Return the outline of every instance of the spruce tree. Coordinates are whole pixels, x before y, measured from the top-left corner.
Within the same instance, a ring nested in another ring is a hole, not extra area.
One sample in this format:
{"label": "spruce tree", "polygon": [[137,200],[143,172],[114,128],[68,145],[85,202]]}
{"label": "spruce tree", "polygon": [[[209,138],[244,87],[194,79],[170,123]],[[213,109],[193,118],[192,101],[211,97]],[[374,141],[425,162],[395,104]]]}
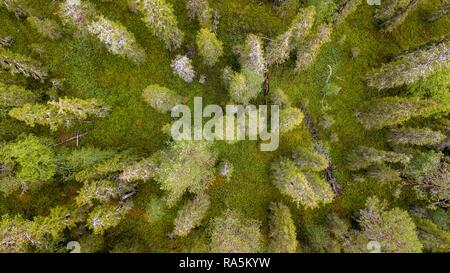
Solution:
{"label": "spruce tree", "polygon": [[299,72],[303,71],[307,69],[312,65],[313,65],[319,53],[322,46],[330,41],[331,37],[332,29],[332,25],[326,24],[321,24],[317,29],[315,33],[311,35],[306,43],[298,49],[297,53],[297,57],[295,71]]}
{"label": "spruce tree", "polygon": [[27,18],[28,23],[40,34],[44,37],[48,38],[52,40],[58,40],[62,38],[62,32],[57,22],[51,19],[46,18],[42,19],[39,18],[34,16],[31,16]]}
{"label": "spruce tree", "polygon": [[278,65],[284,63],[288,59],[291,52],[293,50],[301,43],[304,38],[308,36],[313,26],[316,13],[315,6],[311,6],[304,9],[301,9],[291,23],[290,27],[283,33],[277,36],[274,40],[270,42],[267,48],[267,63],[269,66],[274,65]]}
{"label": "spruce tree", "polygon": [[369,167],[367,171],[367,176],[371,179],[380,182],[397,182],[402,180],[401,176],[399,171],[392,168],[383,163],[379,163]]}
{"label": "spruce tree", "polygon": [[243,253],[258,252],[262,251],[262,235],[260,229],[260,223],[254,220],[246,219],[234,211],[227,210],[222,216],[213,219],[211,223],[211,228],[210,235],[211,239],[210,246],[210,251],[214,253]]}
{"label": "spruce tree", "polygon": [[377,129],[381,129],[388,126],[399,125],[415,117],[426,117],[437,112],[439,110],[438,105],[434,100],[421,100],[417,98],[391,97],[386,97],[382,98],[374,99],[362,105],[356,114],[356,117],[366,130]]}
{"label": "spruce tree", "polygon": [[289,159],[284,158],[272,164],[271,168],[272,172],[273,181],[276,187],[285,195],[290,196],[297,205],[301,205],[313,209],[318,207],[322,204],[326,204],[331,202],[333,198],[333,193],[329,184],[318,176],[312,173],[304,173]]}
{"label": "spruce tree", "polygon": [[199,29],[199,31],[196,38],[196,42],[199,54],[202,58],[204,63],[208,66],[214,66],[218,62],[220,58],[223,54],[223,44],[216,36],[213,32],[206,28]]}
{"label": "spruce tree", "polygon": [[404,9],[400,10],[392,17],[383,23],[381,27],[382,31],[387,32],[391,32],[404,22],[407,17],[417,8],[422,1],[423,0],[412,0]]}
{"label": "spruce tree", "polygon": [[413,186],[419,198],[427,201],[429,207],[433,208],[440,206],[445,208],[450,206],[450,184],[447,182],[450,181],[450,160],[443,153],[431,150],[417,154],[412,160],[410,164],[404,169],[403,174]]}
{"label": "spruce tree", "polygon": [[376,164],[380,164],[384,162],[395,163],[400,163],[405,165],[409,163],[410,157],[404,154],[392,152],[388,151],[378,150],[374,148],[364,146],[360,146],[350,154],[348,158],[348,163],[347,168],[353,171],[364,169],[372,165]]}
{"label": "spruce tree", "polygon": [[109,20],[102,16],[99,16],[87,26],[87,31],[94,36],[107,47],[108,51],[109,51],[113,54],[128,58],[134,62],[139,64],[144,62],[146,57],[144,49],[137,43],[135,38],[133,34],[128,31],[124,26],[119,23],[114,22]]}
{"label": "spruce tree", "polygon": [[193,199],[186,202],[182,208],[178,211],[177,216],[174,221],[174,226],[173,235],[181,237],[187,236],[191,231],[193,229],[199,226],[205,217],[208,210],[210,206],[210,199],[208,195],[204,194],[200,194]]}
{"label": "spruce tree", "polygon": [[[51,142],[47,139],[31,135],[22,137],[13,142],[8,143],[0,148],[0,165],[4,167],[0,174],[0,177],[15,177],[9,182],[15,184],[4,185],[0,185],[0,189],[6,193],[11,193],[19,189],[25,191],[52,179],[56,173],[57,167],[57,159],[54,151],[52,147],[50,147]],[[3,188],[3,186],[14,188]]]}
{"label": "spruce tree", "polygon": [[387,136],[388,141],[397,144],[409,144],[423,146],[439,144],[447,138],[445,135],[438,131],[434,131],[429,128],[402,128],[398,129],[391,129]]}
{"label": "spruce tree", "polygon": [[170,50],[174,50],[178,49],[181,45],[183,41],[184,33],[178,28],[176,16],[175,17],[172,5],[163,0],[131,0],[136,9],[140,11],[144,16],[142,20],[151,30],[153,34],[161,40],[165,44],[166,48]]}
{"label": "spruce tree", "polygon": [[9,113],[10,116],[21,121],[23,121],[29,126],[33,127],[37,124],[45,126],[49,126],[52,131],[56,131],[58,128],[65,127],[70,127],[78,121],[86,120],[92,117],[98,117],[102,118],[107,116],[109,112],[109,108],[95,99],[90,99],[86,100],[66,98],[61,98],[57,101],[49,101],[46,105],[40,104],[26,104],[22,107],[12,109]]}
{"label": "spruce tree", "polygon": [[280,108],[281,109],[287,108],[291,106],[291,102],[289,98],[284,92],[282,89],[278,88],[268,94],[270,95],[270,100],[271,104],[276,105],[278,105]]}
{"label": "spruce tree", "polygon": [[167,193],[166,200],[168,206],[172,207],[182,196],[186,192],[197,194],[202,194],[214,177],[215,171],[214,167],[217,160],[216,154],[211,149],[210,143],[201,141],[178,141],[172,143],[169,147],[156,153],[149,158],[134,164],[130,164],[120,176],[121,180],[126,181],[147,180],[152,178],[159,183],[161,189]]}
{"label": "spruce tree", "polygon": [[310,149],[299,147],[294,150],[292,158],[294,163],[303,171],[308,171],[317,172],[325,170],[329,164],[328,160],[322,155],[317,153]]}
{"label": "spruce tree", "polygon": [[407,212],[397,207],[387,211],[383,204],[375,197],[370,197],[366,203],[366,208],[360,211],[361,215],[358,221],[362,230],[358,235],[360,242],[366,243],[360,247],[362,251],[366,251],[366,244],[370,241],[377,241],[381,247],[381,252],[386,253],[413,253],[422,252],[422,245],[418,238],[416,231],[416,227],[413,221]]}
{"label": "spruce tree", "polygon": [[20,107],[28,103],[33,103],[37,100],[37,96],[32,92],[20,86],[14,85],[8,85],[0,82],[0,107],[3,108],[16,107]]}
{"label": "spruce tree", "polygon": [[360,5],[363,4],[364,0],[340,0],[340,5],[333,19],[333,24],[338,25],[345,21],[346,18],[350,15],[355,12]]}
{"label": "spruce tree", "polygon": [[41,81],[45,80],[48,76],[48,71],[42,67],[40,63],[30,58],[10,51],[0,46],[0,67],[5,70],[13,74],[20,74],[26,77],[29,77]]}
{"label": "spruce tree", "polygon": [[450,5],[446,5],[448,6],[445,6],[433,13],[428,20],[430,22],[434,22],[440,19],[450,13]]}
{"label": "spruce tree", "polygon": [[120,223],[133,207],[133,203],[129,202],[125,202],[117,204],[108,204],[97,206],[89,215],[87,222],[88,227],[93,230],[94,234],[102,235],[108,229],[116,226]]}
{"label": "spruce tree", "polygon": [[195,77],[195,73],[194,68],[192,64],[192,61],[187,56],[177,55],[175,59],[171,62],[171,67],[173,71],[174,74],[178,76],[185,81],[189,83],[193,81]]}
{"label": "spruce tree", "polygon": [[280,122],[279,127],[280,133],[286,133],[291,131],[298,127],[303,121],[304,117],[304,114],[298,108],[292,107],[281,109],[279,119],[280,117]]}
{"label": "spruce tree", "polygon": [[84,31],[87,26],[94,18],[96,13],[95,9],[91,3],[85,1],[77,0],[66,0],[60,4],[58,14],[61,18],[64,25],[69,25],[74,27],[79,30]]}
{"label": "spruce tree", "polygon": [[182,103],[182,97],[178,95],[173,91],[165,87],[160,86],[156,84],[152,84],[147,87],[143,90],[142,96],[143,96],[145,102],[147,103],[153,108],[159,112],[164,113],[170,112],[172,108],[177,105]]}
{"label": "spruce tree", "polygon": [[249,34],[246,39],[245,42],[241,58],[242,67],[247,69],[259,75],[263,76],[266,70],[266,64],[262,40],[257,36],[253,34]]}
{"label": "spruce tree", "polygon": [[450,39],[447,38],[437,43],[429,46],[423,47],[411,52],[400,55],[396,59],[389,63],[385,64],[380,68],[372,72],[368,73],[366,77],[368,86],[381,90],[398,87],[406,84],[410,84],[427,77],[437,70],[443,68],[450,66]]}
{"label": "spruce tree", "polygon": [[207,28],[213,31],[215,31],[213,25],[213,11],[210,7],[208,1],[209,0],[186,0],[186,6],[188,10],[189,16],[192,19],[198,19],[202,28]]}
{"label": "spruce tree", "polygon": [[275,253],[296,253],[298,246],[298,242],[296,238],[297,234],[295,224],[292,218],[292,214],[287,206],[280,202],[281,203],[271,203],[269,209],[270,209],[269,230],[269,251]]}

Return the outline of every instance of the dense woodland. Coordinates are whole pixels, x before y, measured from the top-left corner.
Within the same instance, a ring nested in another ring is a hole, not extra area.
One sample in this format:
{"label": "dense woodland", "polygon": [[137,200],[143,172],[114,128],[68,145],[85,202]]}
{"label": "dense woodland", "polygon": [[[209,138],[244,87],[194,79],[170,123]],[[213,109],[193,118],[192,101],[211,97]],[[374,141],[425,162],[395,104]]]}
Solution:
{"label": "dense woodland", "polygon": [[[378,241],[382,252],[450,252],[450,2],[446,0],[381,0],[381,6],[362,0],[0,0],[0,252],[68,252],[67,242],[78,241],[82,252],[370,252],[369,242]],[[169,134],[172,107],[181,103],[193,106],[193,97],[202,97],[205,104],[274,104],[280,107],[280,146],[275,152],[261,152],[258,141],[174,141]]]}

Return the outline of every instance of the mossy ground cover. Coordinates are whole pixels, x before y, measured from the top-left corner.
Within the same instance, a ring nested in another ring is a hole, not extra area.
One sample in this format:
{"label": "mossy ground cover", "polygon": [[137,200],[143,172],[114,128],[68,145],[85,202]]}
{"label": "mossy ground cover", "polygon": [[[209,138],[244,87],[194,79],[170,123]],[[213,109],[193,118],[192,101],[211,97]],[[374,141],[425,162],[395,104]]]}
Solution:
{"label": "mossy ground cover", "polygon": [[[289,155],[292,148],[299,146],[311,147],[312,141],[306,124],[281,137],[279,150],[272,152],[260,152],[258,143],[245,141],[234,144],[219,143],[215,145],[220,156],[234,164],[234,174],[230,182],[218,177],[209,190],[212,202],[207,219],[219,215],[228,207],[240,212],[245,216],[262,222],[263,231],[267,231],[267,209],[271,201],[283,200],[290,205],[297,226],[300,230],[303,224],[310,221],[322,222],[330,210],[349,216],[362,208],[367,197],[374,194],[402,205],[409,196],[394,199],[392,187],[371,182],[356,182],[345,167],[347,155],[352,149],[361,144],[382,148],[384,144],[381,133],[366,131],[354,118],[355,109],[370,98],[382,95],[378,91],[367,88],[364,82],[365,73],[396,56],[401,51],[413,48],[449,33],[450,20],[448,16],[432,24],[426,22],[427,15],[444,4],[439,0],[425,0],[393,34],[380,33],[373,21],[374,7],[364,4],[333,32],[332,41],[323,48],[314,66],[304,73],[294,75],[292,61],[271,70],[271,89],[282,88],[289,96],[295,106],[306,105],[316,124],[321,116],[322,90],[332,69],[331,81],[343,88],[340,94],[327,99],[336,122],[332,128],[339,140],[331,143],[329,130],[320,130],[320,135],[329,145],[338,180],[344,193],[330,205],[313,211],[301,209],[280,194],[270,180],[270,162],[281,155]],[[221,14],[217,37],[224,42],[225,53],[219,64],[212,68],[205,67],[198,56],[193,58],[197,75],[205,74],[207,83],[186,83],[172,73],[170,63],[176,54],[195,47],[195,36],[199,28],[198,23],[189,19],[184,1],[170,1],[174,6],[179,26],[186,34],[185,46],[177,52],[170,52],[164,49],[163,44],[151,34],[137,15],[129,12],[125,0],[108,3],[92,0],[98,11],[110,19],[119,21],[134,34],[147,53],[147,62],[140,66],[110,54],[100,43],[88,37],[67,33],[61,41],[53,42],[41,37],[24,21],[20,21],[3,9],[0,10],[0,36],[12,35],[15,40],[12,50],[36,58],[48,66],[53,77],[64,79],[66,89],[62,95],[84,98],[98,97],[112,107],[112,115],[78,130],[90,129],[90,134],[81,140],[81,144],[114,149],[135,149],[143,155],[149,155],[164,147],[169,138],[160,128],[170,120],[170,116],[158,113],[143,102],[140,92],[151,83],[168,87],[184,97],[187,103],[192,104],[194,96],[202,96],[204,104],[225,104],[230,100],[221,79],[222,68],[226,65],[238,66],[232,48],[244,39],[246,34],[253,33],[263,37],[274,37],[286,29],[295,13],[288,13],[284,18],[275,12],[270,3],[259,4],[250,0],[211,1],[210,5]],[[177,207],[163,212],[156,221],[148,221],[149,199],[162,195],[156,184],[150,182],[142,186],[134,202],[136,207],[126,220],[106,233],[106,250],[163,252],[176,251],[205,251],[208,225],[201,226],[184,239],[169,239],[168,234],[172,229]],[[77,185],[60,184],[56,186],[65,190],[43,189],[44,194],[37,198],[22,197],[18,200],[0,200],[0,211],[35,211],[38,215],[42,209],[64,201],[76,191]],[[31,1],[35,11],[53,18],[55,10],[49,9],[50,0]],[[36,90],[44,87],[27,81],[28,88]],[[73,131],[57,133],[61,139],[75,133]],[[43,49],[39,53],[31,49],[30,44]],[[358,49],[359,56],[352,58],[352,49]],[[299,233],[299,242],[304,245],[303,233]],[[42,133],[46,129],[34,128]],[[261,97],[259,103],[265,102]]]}

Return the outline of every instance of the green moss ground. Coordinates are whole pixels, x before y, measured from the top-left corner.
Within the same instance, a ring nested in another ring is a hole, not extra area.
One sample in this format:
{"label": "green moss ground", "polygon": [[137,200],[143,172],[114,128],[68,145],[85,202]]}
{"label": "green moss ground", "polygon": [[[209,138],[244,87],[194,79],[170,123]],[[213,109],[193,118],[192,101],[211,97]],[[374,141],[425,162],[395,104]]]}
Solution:
{"label": "green moss ground", "polygon": [[[372,22],[374,8],[365,4],[334,31],[333,41],[324,47],[315,66],[300,75],[292,74],[293,63],[287,63],[271,71],[271,88],[282,87],[295,104],[306,103],[315,121],[319,120],[322,95],[321,91],[326,82],[330,65],[333,70],[332,81],[343,88],[338,96],[328,99],[336,122],[333,127],[340,140],[331,145],[331,152],[336,168],[337,179],[342,186],[344,194],[329,206],[313,211],[300,209],[282,196],[270,181],[269,172],[270,161],[281,155],[288,155],[292,148],[298,146],[311,146],[311,138],[305,125],[282,138],[277,152],[266,153],[260,152],[256,143],[243,141],[233,145],[222,143],[216,144],[220,157],[228,159],[235,167],[234,177],[229,183],[218,178],[210,189],[212,204],[208,217],[217,216],[228,207],[241,212],[247,217],[260,220],[264,231],[267,226],[267,208],[270,202],[280,200],[290,204],[298,228],[307,221],[321,221],[330,209],[347,216],[360,209],[368,196],[375,194],[394,202],[392,188],[370,182],[353,182],[351,174],[344,169],[347,154],[353,148],[361,144],[382,148],[383,142],[380,133],[365,131],[354,117],[354,110],[363,102],[380,94],[376,91],[368,89],[364,83],[364,75],[370,69],[379,65],[404,50],[416,47],[448,33],[450,22],[448,17],[431,24],[424,21],[430,13],[445,1],[427,0],[392,34],[381,34]],[[132,32],[148,54],[148,61],[140,67],[110,54],[96,40],[66,35],[61,41],[52,42],[41,37],[29,28],[26,22],[21,22],[4,10],[0,10],[0,36],[11,35],[16,39],[12,51],[32,56],[50,67],[51,75],[58,78],[64,78],[67,89],[64,95],[85,98],[97,97],[103,100],[113,108],[112,113],[108,118],[96,121],[89,136],[82,139],[81,144],[120,149],[134,148],[146,156],[164,147],[168,138],[161,130],[162,125],[170,121],[170,117],[155,112],[141,100],[141,92],[147,85],[155,83],[173,89],[191,104],[193,96],[202,96],[205,104],[209,103],[224,104],[229,100],[226,89],[221,85],[221,69],[226,64],[236,64],[231,48],[244,39],[246,33],[254,33],[262,36],[273,37],[284,30],[292,19],[292,15],[283,18],[276,15],[270,4],[259,5],[249,0],[210,1],[213,8],[218,9],[221,15],[218,36],[224,43],[226,50],[222,62],[212,69],[203,66],[197,56],[193,61],[198,74],[206,74],[207,82],[203,85],[198,83],[188,84],[172,74],[170,63],[177,52],[168,52],[140,21],[139,16],[128,12],[125,0],[121,0],[111,4],[94,0],[97,10],[109,18],[121,22]],[[149,223],[145,215],[145,209],[152,194],[161,194],[155,184],[144,185],[135,199],[136,208],[130,216],[117,227],[107,232],[107,249],[121,251],[133,246],[137,251],[163,252],[174,251],[202,251],[206,242],[206,224],[183,239],[170,240],[167,235],[171,230],[177,208],[170,209],[158,222]],[[199,27],[197,23],[188,19],[184,1],[172,0],[178,20],[178,24],[187,35],[185,47],[194,47],[194,37]],[[65,196],[53,197],[20,200],[20,206],[39,209],[61,201]],[[31,1],[39,13],[52,17],[54,11],[48,8],[51,1]],[[32,43],[40,44],[46,51],[40,55],[32,52],[28,46]],[[0,211],[13,208],[13,201],[0,200],[3,205]],[[351,57],[351,48],[358,48],[361,52],[355,60]],[[320,131],[323,140],[330,138],[328,132]],[[28,87],[35,89],[42,87],[28,81]],[[299,238],[302,245],[305,239],[300,233]],[[403,197],[395,201],[402,206]],[[72,132],[61,132],[61,136]]]}

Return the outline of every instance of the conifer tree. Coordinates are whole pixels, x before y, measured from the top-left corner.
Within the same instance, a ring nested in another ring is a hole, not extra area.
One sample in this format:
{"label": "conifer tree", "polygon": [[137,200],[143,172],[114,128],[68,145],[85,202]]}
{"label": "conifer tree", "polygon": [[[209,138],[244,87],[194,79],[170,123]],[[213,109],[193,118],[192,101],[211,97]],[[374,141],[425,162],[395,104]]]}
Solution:
{"label": "conifer tree", "polygon": [[445,135],[438,131],[434,131],[429,128],[401,128],[399,129],[393,129],[388,133],[387,138],[390,142],[397,144],[408,144],[424,146],[431,145],[439,144],[447,138]]}
{"label": "conifer tree", "polygon": [[172,108],[181,103],[182,101],[182,97],[178,95],[173,91],[165,87],[160,86],[156,84],[152,84],[145,88],[142,94],[144,101],[156,110],[162,113],[170,112]]}
{"label": "conifer tree", "polygon": [[357,10],[357,9],[363,2],[363,0],[341,0],[340,2],[340,6],[333,20],[334,25],[338,25],[345,21],[346,18]]}
{"label": "conifer tree", "polygon": [[214,31],[212,22],[213,20],[213,11],[210,7],[208,1],[209,0],[186,0],[186,6],[188,10],[189,16],[192,19],[198,19],[202,28],[207,28],[213,31]]}
{"label": "conifer tree", "polygon": [[428,20],[430,22],[434,22],[440,19],[450,13],[450,5],[446,5],[448,6],[445,6],[433,13]]}
{"label": "conifer tree", "polygon": [[295,253],[298,247],[298,242],[296,238],[296,228],[290,211],[287,206],[280,202],[281,203],[271,203],[269,209],[270,209],[269,232],[269,251],[276,253]]}
{"label": "conifer tree", "polygon": [[178,76],[185,81],[189,83],[193,81],[195,77],[195,72],[192,63],[191,59],[190,59],[186,56],[177,55],[175,59],[172,61],[171,66],[172,69],[174,74]]}
{"label": "conifer tree", "polygon": [[62,36],[62,32],[58,24],[58,23],[51,19],[46,18],[42,19],[39,18],[34,16],[31,16],[27,18],[28,23],[40,34],[44,37],[48,38],[52,40],[59,40]]}
{"label": "conifer tree", "polygon": [[219,60],[219,59],[223,54],[223,43],[219,40],[218,40],[216,36],[213,32],[206,28],[201,28],[197,34],[196,41],[197,47],[199,51],[199,54],[202,58],[204,63],[208,66],[214,66]]}
{"label": "conifer tree", "polygon": [[375,18],[380,21],[384,22],[392,18],[398,13],[405,9],[412,1],[413,0],[384,0],[386,1],[381,1],[380,5],[378,5],[375,14]]}
{"label": "conifer tree", "polygon": [[214,167],[217,160],[216,154],[211,151],[210,143],[201,141],[178,141],[173,143],[167,148],[156,153],[149,158],[134,164],[130,164],[119,177],[123,181],[132,181],[141,180],[145,181],[152,178],[159,183],[161,189],[167,193],[166,201],[168,206],[171,207],[180,199],[185,192],[190,192],[196,194],[202,194],[214,177],[215,169]]}
{"label": "conifer tree", "polygon": [[24,0],[0,0],[0,7],[5,7],[8,12],[12,13],[19,19],[23,19],[30,15],[31,11],[31,10],[26,4]]}
{"label": "conifer tree", "polygon": [[20,108],[15,108],[10,111],[9,115],[14,118],[24,122],[29,126],[33,127],[37,124],[45,126],[49,126],[52,131],[56,131],[58,128],[65,127],[71,127],[76,122],[86,120],[92,117],[106,117],[109,112],[109,108],[95,99],[90,99],[86,100],[66,98],[61,98],[57,101],[49,101],[46,105],[40,104],[26,104]]}
{"label": "conifer tree", "polygon": [[287,31],[277,36],[274,40],[270,42],[267,48],[267,64],[270,66],[275,64],[278,65],[284,63],[288,59],[290,54],[292,50],[294,50],[303,39],[308,36],[313,26],[316,13],[315,6],[311,6],[304,9],[301,9],[291,23],[291,24]]}
{"label": "conifer tree", "polygon": [[176,16],[174,14],[172,5],[167,3],[163,0],[131,0],[136,9],[140,11],[144,16],[142,20],[151,30],[153,34],[161,40],[165,44],[166,48],[170,50],[174,50],[178,49],[181,45],[183,41],[184,33],[178,28]]}
{"label": "conifer tree", "polygon": [[48,75],[47,69],[44,69],[40,63],[30,58],[10,51],[0,46],[0,68],[1,68],[13,74],[20,74],[26,77],[30,77],[37,80],[41,81],[46,79]]}
{"label": "conifer tree", "polygon": [[271,165],[273,180],[277,188],[284,194],[292,198],[294,202],[307,208],[313,209],[318,207],[322,204],[326,204],[331,202],[333,198],[333,193],[329,184],[325,181],[316,175],[311,173],[302,173],[300,169],[289,159],[284,158]]}
{"label": "conifer tree", "polygon": [[20,138],[1,147],[0,148],[0,165],[3,166],[0,174],[0,178],[7,176],[10,177],[10,181],[9,185],[0,185],[0,190],[9,194],[19,189],[25,191],[28,189],[39,185],[43,182],[49,181],[56,174],[57,160],[53,149],[48,145],[50,144],[49,140],[31,135]]}
{"label": "conifer tree", "polygon": [[280,112],[280,120],[279,129],[281,133],[286,133],[291,131],[298,127],[303,121],[304,117],[304,114],[297,108],[293,107],[289,107],[289,108],[282,109]]}
{"label": "conifer tree", "polygon": [[39,242],[33,238],[33,234],[29,231],[30,221],[25,219],[20,215],[10,216],[6,214],[1,217],[0,226],[0,253],[17,253],[30,252]]}
{"label": "conifer tree", "polygon": [[317,172],[325,170],[328,167],[329,163],[327,159],[323,156],[317,153],[310,149],[299,147],[294,150],[292,158],[293,158],[293,162],[303,171],[308,171]]}
{"label": "conifer tree", "polygon": [[95,9],[91,3],[85,1],[79,0],[66,0],[60,4],[60,8],[58,13],[62,20],[63,24],[72,26],[80,30],[84,30],[94,17],[96,13]]}
{"label": "conifer tree", "polygon": [[241,63],[243,67],[259,75],[263,76],[266,70],[266,63],[264,55],[263,43],[259,37],[253,34],[249,34],[246,39],[245,42],[241,58]]}
{"label": "conifer tree", "polygon": [[414,51],[400,55],[396,59],[389,63],[385,64],[379,69],[367,74],[367,83],[369,87],[372,87],[380,90],[392,88],[416,82],[418,80],[429,76],[438,69],[448,67],[450,64],[450,39],[446,38],[438,43],[418,49]]}
{"label": "conifer tree", "polygon": [[381,248],[381,252],[388,253],[411,253],[422,252],[422,245],[417,236],[416,230],[416,226],[407,212],[398,208],[394,208],[390,210],[386,210],[385,206],[375,197],[370,197],[366,203],[366,208],[360,211],[361,215],[359,222],[362,230],[358,235],[359,241],[365,243],[360,249],[367,252],[366,248],[367,242],[374,240],[380,244]]}
{"label": "conifer tree", "polygon": [[379,150],[370,147],[360,146],[352,152],[349,156],[348,160],[349,162],[347,168],[354,171],[367,168],[371,165],[380,164],[384,162],[395,163],[400,163],[405,164],[409,163],[410,157],[404,154],[387,151]]}
{"label": "conifer tree", "polygon": [[234,211],[227,210],[223,215],[212,220],[211,225],[210,238],[211,236],[210,251],[214,253],[243,253],[258,252],[262,251],[262,235],[260,231],[260,223],[254,220],[246,219]]}
{"label": "conifer tree", "polygon": [[381,27],[383,32],[391,32],[404,22],[407,17],[415,10],[422,1],[423,0],[411,0],[406,7],[401,10],[400,10],[392,17],[383,23]]}
{"label": "conifer tree", "polygon": [[366,130],[377,129],[381,129],[387,126],[398,125],[416,117],[426,117],[433,114],[439,110],[438,105],[434,100],[422,100],[415,98],[393,97],[386,97],[382,98],[374,99],[362,105],[356,115],[356,117]]}
{"label": "conifer tree", "polygon": [[133,205],[130,201],[117,204],[106,204],[98,206],[90,213],[87,222],[88,227],[93,230],[94,234],[102,235],[109,228],[117,226],[129,212],[132,209]]}
{"label": "conifer tree", "polygon": [[283,90],[279,88],[278,88],[271,92],[270,93],[270,102],[274,105],[278,105],[280,108],[281,109],[287,108],[291,106],[291,103],[289,97],[285,94]]}
{"label": "conifer tree", "polygon": [[173,235],[181,237],[187,236],[191,231],[193,229],[199,226],[205,217],[208,210],[210,206],[210,199],[208,195],[204,194],[200,194],[192,200],[187,201],[184,205],[178,212],[177,216],[174,221],[174,228]]}
{"label": "conifer tree", "polygon": [[137,43],[135,38],[133,34],[128,31],[124,26],[119,23],[114,22],[109,20],[102,16],[99,16],[87,26],[87,31],[93,35],[106,46],[108,50],[113,54],[128,58],[136,63],[144,63],[146,56],[144,49]]}
{"label": "conifer tree", "polygon": [[229,91],[231,99],[236,103],[247,104],[253,99],[256,98],[261,91],[262,83],[264,79],[263,76],[257,74],[245,68],[241,73],[234,73],[231,78],[229,85]]}
{"label": "conifer tree", "polygon": [[315,61],[319,53],[322,46],[330,41],[331,37],[332,30],[332,26],[328,24],[321,24],[313,35],[309,39],[305,44],[298,49],[297,56],[295,71],[300,72],[305,70],[309,68]]}
{"label": "conifer tree", "polygon": [[402,180],[400,176],[400,172],[390,167],[383,163],[379,163],[369,167],[367,171],[367,176],[371,179],[380,182],[397,182]]}
{"label": "conifer tree", "polygon": [[437,205],[445,208],[450,206],[450,166],[449,159],[440,152],[436,152],[431,150],[429,151],[420,153],[413,158],[408,166],[404,169],[403,174],[407,179],[412,184],[420,199],[426,200],[431,208],[435,208]]}
{"label": "conifer tree", "polygon": [[14,85],[8,85],[0,82],[0,108],[15,107],[20,107],[28,103],[33,103],[37,100],[37,96],[32,92],[20,86]]}
{"label": "conifer tree", "polygon": [[154,158],[150,157],[142,160],[134,164],[129,166],[120,174],[119,179],[124,181],[131,182],[140,180],[145,181],[149,180],[149,179],[153,178],[154,174],[155,171],[158,166],[156,161]]}

